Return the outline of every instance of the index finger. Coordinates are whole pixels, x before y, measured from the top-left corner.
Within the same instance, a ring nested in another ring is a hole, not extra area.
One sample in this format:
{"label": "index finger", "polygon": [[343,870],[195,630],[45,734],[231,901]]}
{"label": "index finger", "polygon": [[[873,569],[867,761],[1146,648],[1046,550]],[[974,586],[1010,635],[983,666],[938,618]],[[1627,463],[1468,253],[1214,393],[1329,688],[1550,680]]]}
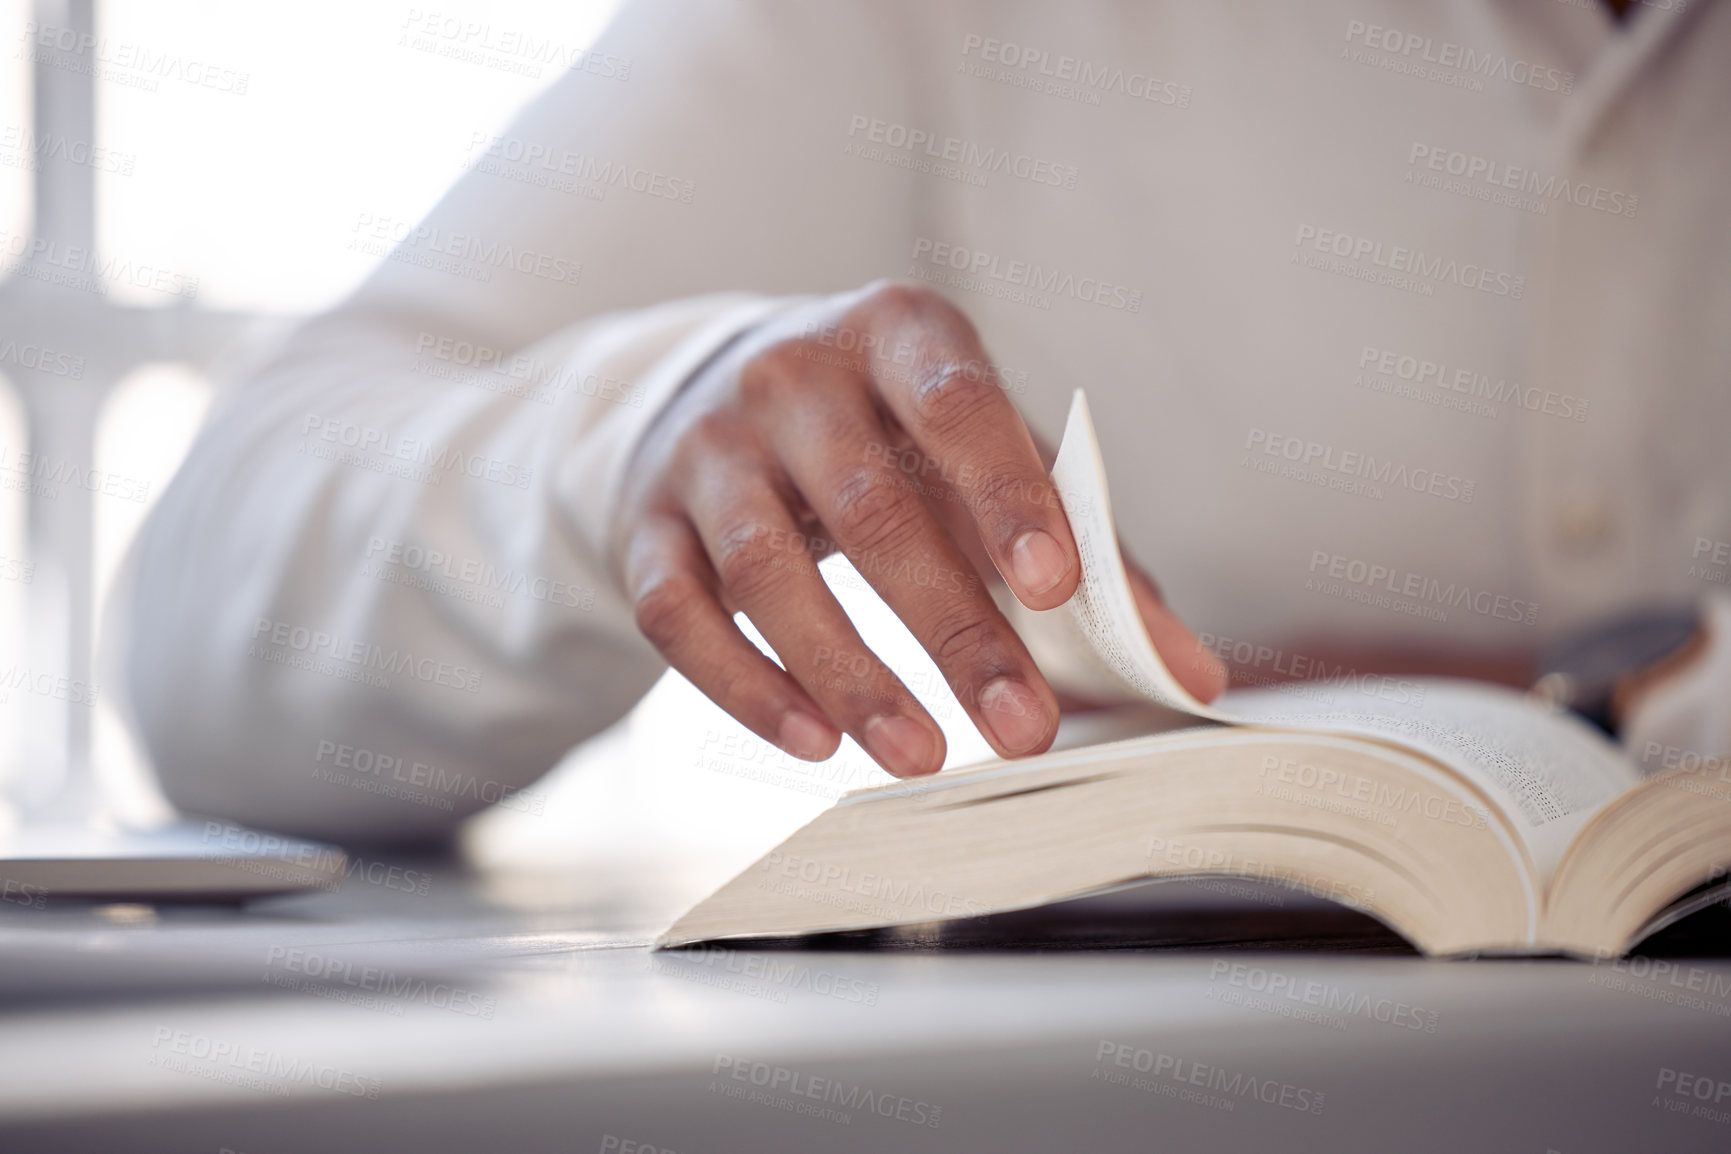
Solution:
{"label": "index finger", "polygon": [[897,356],[872,358],[870,372],[889,413],[924,454],[917,466],[925,480],[953,489],[970,517],[990,558],[1018,599],[1031,610],[1053,609],[1071,598],[1080,577],[1080,561],[1069,524],[1031,436],[1019,413],[995,382],[988,358],[970,321],[952,304],[923,287],[892,284],[873,287],[857,309],[860,327],[871,333],[878,349],[895,349]]}

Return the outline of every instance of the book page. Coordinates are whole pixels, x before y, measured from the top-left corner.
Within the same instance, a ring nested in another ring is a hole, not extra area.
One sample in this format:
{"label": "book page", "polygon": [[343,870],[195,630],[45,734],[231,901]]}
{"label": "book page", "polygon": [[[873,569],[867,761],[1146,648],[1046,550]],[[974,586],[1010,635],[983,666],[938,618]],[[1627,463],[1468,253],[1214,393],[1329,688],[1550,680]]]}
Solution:
{"label": "book page", "polygon": [[1594,813],[1637,783],[1639,776],[1629,761],[1585,722],[1561,711],[1548,717],[1519,692],[1492,685],[1448,679],[1421,679],[1404,683],[1410,689],[1398,701],[1354,691],[1346,701],[1331,701],[1281,688],[1230,691],[1222,700],[1237,718],[1248,723],[1334,731],[1381,738],[1428,755],[1452,767],[1491,796],[1519,830],[1544,884],[1549,880],[1573,836]]}
{"label": "book page", "polygon": [[1637,783],[1639,775],[1617,749],[1578,719],[1563,714],[1551,717],[1513,691],[1474,683],[1437,680],[1401,682],[1421,689],[1392,700],[1354,686],[1343,689],[1330,682],[1302,682],[1269,690],[1229,691],[1218,708],[1200,703],[1178,684],[1151,643],[1134,601],[1117,544],[1102,459],[1084,394],[1077,389],[1053,474],[1081,555],[1082,577],[1077,593],[1058,614],[1067,613],[1076,641],[1131,692],[1169,709],[1223,723],[1271,725],[1373,736],[1424,753],[1452,767],[1494,799],[1521,833],[1542,876],[1547,882],[1571,836],[1601,807]]}
{"label": "book page", "polygon": [[1176,681],[1156,651],[1136,607],[1118,545],[1101,456],[1084,393],[1076,390],[1052,475],[1073,532],[1082,563],[1082,576],[1076,593],[1063,608],[1051,612],[1066,615],[1092,656],[1135,696],[1190,715],[1226,722],[1234,719],[1195,699]]}

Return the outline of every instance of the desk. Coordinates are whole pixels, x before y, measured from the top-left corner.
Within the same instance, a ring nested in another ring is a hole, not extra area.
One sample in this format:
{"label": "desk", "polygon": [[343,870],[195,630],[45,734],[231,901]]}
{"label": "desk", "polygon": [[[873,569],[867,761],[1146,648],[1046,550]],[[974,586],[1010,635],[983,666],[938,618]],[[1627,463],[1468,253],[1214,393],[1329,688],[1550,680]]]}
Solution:
{"label": "desk", "polygon": [[650,954],[646,943],[689,895],[676,886],[468,875],[446,864],[411,862],[340,892],[266,902],[244,911],[0,910],[0,1147],[10,1150],[240,1151],[680,1151],[1218,1151],[1722,1151],[1731,1147],[1731,1113],[1710,1114],[1718,1080],[1731,1082],[1731,963],[1685,959],[1606,966],[1544,961],[1433,962],[1382,953],[1375,935],[1332,952],[997,948],[979,934],[830,942],[819,948]]}

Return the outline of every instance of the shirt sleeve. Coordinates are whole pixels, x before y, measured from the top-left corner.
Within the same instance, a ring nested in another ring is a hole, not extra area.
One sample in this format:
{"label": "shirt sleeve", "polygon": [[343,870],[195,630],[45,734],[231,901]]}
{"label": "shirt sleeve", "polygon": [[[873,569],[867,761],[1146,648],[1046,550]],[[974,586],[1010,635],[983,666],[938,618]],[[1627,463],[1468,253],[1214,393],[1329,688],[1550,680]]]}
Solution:
{"label": "shirt sleeve", "polygon": [[[473,140],[473,162],[426,220],[397,229],[363,218],[356,242],[381,232],[390,254],[354,298],[304,326],[275,358],[224,397],[147,524],[132,559],[122,659],[130,713],[168,798],[181,809],[324,839],[410,842],[443,836],[458,819],[525,786],[632,706],[664,668],[637,630],[608,553],[607,525],[624,468],[647,425],[690,374],[728,340],[802,294],[840,290],[884,275],[883,253],[904,251],[912,196],[905,174],[836,164],[858,107],[905,115],[902,95],[883,88],[894,23],[844,6],[724,5],[663,0],[629,6],[593,50],[502,133]],[[845,63],[811,48],[839,37],[854,46]]]}

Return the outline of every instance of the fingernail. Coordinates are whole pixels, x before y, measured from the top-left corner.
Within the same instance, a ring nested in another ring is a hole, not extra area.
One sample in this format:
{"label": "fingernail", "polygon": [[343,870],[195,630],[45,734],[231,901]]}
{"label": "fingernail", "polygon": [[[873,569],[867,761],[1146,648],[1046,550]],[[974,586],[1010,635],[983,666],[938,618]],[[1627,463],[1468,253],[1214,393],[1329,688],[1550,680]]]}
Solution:
{"label": "fingernail", "polygon": [[1028,530],[1017,538],[1012,548],[1012,569],[1017,581],[1028,593],[1036,595],[1046,592],[1062,581],[1069,569],[1069,562],[1062,548],[1052,536],[1042,530]]}
{"label": "fingernail", "polygon": [[829,757],[836,743],[832,728],[803,711],[793,710],[784,715],[777,732],[778,743],[783,749],[797,757],[809,761],[822,761]]}
{"label": "fingernail", "polygon": [[1011,753],[1021,752],[1034,746],[1046,733],[1048,721],[1044,703],[1027,685],[1007,677],[1000,677],[989,683],[980,694],[981,711],[992,734],[1002,748]]}
{"label": "fingernail", "polygon": [[864,728],[865,748],[876,760],[898,776],[916,776],[938,771],[936,745],[929,731],[922,725],[908,718],[894,715],[880,715],[869,720]]}

